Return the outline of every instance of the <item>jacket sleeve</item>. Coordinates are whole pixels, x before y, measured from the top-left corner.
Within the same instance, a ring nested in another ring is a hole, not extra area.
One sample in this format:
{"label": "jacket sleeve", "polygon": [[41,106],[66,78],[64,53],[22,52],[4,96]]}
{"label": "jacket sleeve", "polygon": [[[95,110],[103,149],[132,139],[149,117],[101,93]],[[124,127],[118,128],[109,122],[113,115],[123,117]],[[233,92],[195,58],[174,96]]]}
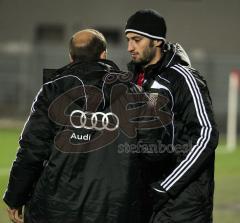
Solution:
{"label": "jacket sleeve", "polygon": [[182,153],[182,155],[177,154],[178,160],[177,164],[165,178],[157,183],[157,187],[153,188],[156,191],[164,191],[172,197],[176,197],[194,178],[199,170],[204,167],[213,154],[218,142],[218,133],[214,119],[211,102],[206,83],[200,77],[195,71],[189,69],[179,65],[171,67],[172,71],[180,77],[173,87],[174,89],[174,110],[175,120],[175,124],[178,131],[174,137],[175,139],[174,145],[175,147],[175,153]]}
{"label": "jacket sleeve", "polygon": [[38,179],[43,168],[44,161],[48,159],[50,152],[50,147],[52,143],[53,137],[52,130],[51,126],[52,124],[48,117],[48,112],[47,99],[44,88],[42,88],[37,95],[32,105],[30,115],[23,129],[19,142],[19,148],[16,157],[15,161],[14,161],[10,172],[10,176],[8,186],[3,198],[7,205],[12,208],[16,208],[21,206],[25,204],[28,200],[34,185]]}

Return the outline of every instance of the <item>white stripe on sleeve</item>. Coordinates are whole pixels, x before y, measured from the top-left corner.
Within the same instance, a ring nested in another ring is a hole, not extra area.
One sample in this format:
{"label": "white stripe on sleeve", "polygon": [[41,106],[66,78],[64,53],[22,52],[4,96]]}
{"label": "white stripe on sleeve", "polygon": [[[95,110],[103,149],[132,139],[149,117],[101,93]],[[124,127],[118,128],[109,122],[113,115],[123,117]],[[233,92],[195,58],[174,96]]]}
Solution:
{"label": "white stripe on sleeve", "polygon": [[180,65],[176,65],[172,67],[171,68],[175,70],[184,77],[191,93],[194,103],[196,114],[199,122],[201,126],[200,136],[198,139],[196,143],[192,148],[189,153],[186,157],[175,169],[161,184],[161,185],[165,190],[169,190],[191,167],[202,153],[206,147],[209,141],[212,129],[211,125],[209,121],[203,101],[200,90],[198,86],[194,77],[193,76],[187,69]]}

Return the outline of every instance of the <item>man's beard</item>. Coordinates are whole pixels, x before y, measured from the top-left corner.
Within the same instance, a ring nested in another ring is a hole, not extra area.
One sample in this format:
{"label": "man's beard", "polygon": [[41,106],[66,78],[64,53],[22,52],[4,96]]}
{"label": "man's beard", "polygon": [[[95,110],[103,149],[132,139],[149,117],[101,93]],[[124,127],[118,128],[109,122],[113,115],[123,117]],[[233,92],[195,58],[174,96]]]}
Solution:
{"label": "man's beard", "polygon": [[133,63],[140,66],[144,67],[151,62],[151,60],[155,57],[156,53],[156,49],[154,48],[153,47],[153,42],[150,42],[149,47],[147,48],[143,51],[143,55],[141,59],[138,61],[136,61],[132,60]]}
{"label": "man's beard", "polygon": [[132,63],[135,63],[133,64],[143,67],[145,66],[150,62],[145,60],[138,61],[132,60]]}

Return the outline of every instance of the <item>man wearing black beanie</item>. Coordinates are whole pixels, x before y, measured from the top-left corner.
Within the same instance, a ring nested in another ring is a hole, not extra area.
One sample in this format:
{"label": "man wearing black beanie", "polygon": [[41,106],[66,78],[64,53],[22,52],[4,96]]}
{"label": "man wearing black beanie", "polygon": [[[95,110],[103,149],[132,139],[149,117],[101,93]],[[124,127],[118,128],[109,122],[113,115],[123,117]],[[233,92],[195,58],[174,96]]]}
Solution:
{"label": "man wearing black beanie", "polygon": [[[128,50],[131,54],[132,60],[128,65],[128,69],[135,74],[135,82],[139,85],[146,91],[164,95],[169,103],[164,104],[166,111],[171,111],[172,121],[166,128],[160,128],[159,133],[156,137],[159,143],[158,147],[171,149],[162,151],[150,160],[146,161],[146,178],[149,185],[149,194],[154,202],[153,209],[153,213],[150,222],[157,223],[211,223],[212,219],[214,184],[214,165],[215,149],[218,143],[218,132],[214,118],[211,100],[206,82],[200,74],[196,70],[192,68],[188,57],[182,47],[178,44],[172,44],[166,41],[166,24],[164,18],[156,11],[148,9],[138,11],[129,18],[125,28],[125,32],[128,43]],[[158,159],[165,153],[169,154],[163,159]],[[143,134],[149,134],[146,130]]]}

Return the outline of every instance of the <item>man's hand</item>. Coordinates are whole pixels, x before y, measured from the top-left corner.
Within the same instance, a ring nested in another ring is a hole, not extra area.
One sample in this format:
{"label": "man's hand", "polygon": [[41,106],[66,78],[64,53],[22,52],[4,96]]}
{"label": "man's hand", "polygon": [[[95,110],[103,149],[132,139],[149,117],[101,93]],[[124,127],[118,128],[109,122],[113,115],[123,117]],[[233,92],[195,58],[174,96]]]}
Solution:
{"label": "man's hand", "polygon": [[13,207],[13,209],[8,207],[7,209],[8,213],[8,215],[11,221],[15,223],[23,223],[22,207],[18,208],[19,209],[14,209]]}
{"label": "man's hand", "polygon": [[154,203],[153,209],[155,210],[153,211],[158,211],[163,205],[167,203],[167,202],[170,198],[170,197],[167,193],[161,186],[159,182],[155,182],[150,185],[151,190],[150,188],[150,196],[152,199]]}

